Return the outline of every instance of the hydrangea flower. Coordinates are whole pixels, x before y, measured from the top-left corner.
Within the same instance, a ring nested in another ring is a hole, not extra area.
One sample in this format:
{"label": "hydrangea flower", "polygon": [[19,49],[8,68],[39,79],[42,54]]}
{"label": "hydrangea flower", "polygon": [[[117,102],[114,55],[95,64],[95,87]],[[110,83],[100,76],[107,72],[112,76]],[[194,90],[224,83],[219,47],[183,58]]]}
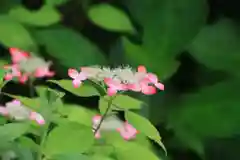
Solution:
{"label": "hydrangea flower", "polygon": [[4,69],[6,69],[8,71],[6,75],[5,76],[5,80],[11,80],[15,77],[19,79],[19,82],[23,83],[27,81],[29,78],[30,77],[40,78],[45,77],[50,77],[54,76],[55,73],[49,70],[49,68],[51,64],[50,62],[46,62],[42,59],[38,57],[32,56],[26,52],[16,48],[10,48],[9,50],[13,64],[5,66]]}
{"label": "hydrangea flower", "polygon": [[[138,132],[134,127],[127,122],[122,122],[121,120],[114,116],[109,116],[104,119],[100,127],[95,134],[95,138],[99,139],[100,137],[101,139],[101,132],[104,131],[115,131],[119,132],[122,137],[126,140],[134,139],[136,136],[136,135]],[[100,115],[95,115],[92,120],[93,126],[93,130],[94,132],[97,128],[102,118],[102,116]]]}
{"label": "hydrangea flower", "polygon": [[[107,93],[110,97],[111,96],[115,95],[118,91],[126,91],[128,90],[138,92],[142,92],[143,94],[150,95],[157,93],[157,89],[164,90],[164,85],[160,82],[159,82],[158,78],[155,74],[151,73],[148,73],[145,67],[143,66],[139,66],[137,70],[138,71],[133,70],[132,68],[128,66],[111,69],[107,67],[94,66],[91,66],[87,67],[81,67],[81,70],[78,76],[77,76],[75,72],[75,76],[69,74],[70,77],[73,78],[73,82],[75,87],[79,86],[80,85],[75,83],[83,83],[81,82],[87,79],[88,79],[96,81],[104,81],[107,87]],[[69,72],[73,72],[73,69],[69,69]]]}
{"label": "hydrangea flower", "polygon": [[32,120],[36,121],[39,125],[44,125],[45,123],[45,121],[41,114],[38,113],[33,111],[21,104],[21,102],[17,100],[13,100],[13,101],[6,103],[6,105],[5,107],[3,106],[0,107],[0,114],[2,114],[4,116],[8,116],[14,119],[19,121],[26,120]]}

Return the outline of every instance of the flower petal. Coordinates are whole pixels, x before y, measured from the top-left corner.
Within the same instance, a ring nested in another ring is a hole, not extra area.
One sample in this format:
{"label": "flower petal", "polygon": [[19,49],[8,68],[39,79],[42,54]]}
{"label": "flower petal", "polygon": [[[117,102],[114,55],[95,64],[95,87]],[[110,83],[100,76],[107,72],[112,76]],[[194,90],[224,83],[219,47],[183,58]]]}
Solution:
{"label": "flower petal", "polygon": [[74,79],[72,82],[74,87],[77,88],[81,85],[82,81],[78,79]]}
{"label": "flower petal", "polygon": [[148,73],[147,76],[147,77],[151,83],[155,84],[158,83],[158,79],[157,75],[156,75],[152,73]]}
{"label": "flower petal", "polygon": [[155,85],[158,89],[163,90],[164,90],[164,84],[160,83],[156,83]]}
{"label": "flower petal", "polygon": [[7,116],[8,114],[8,110],[4,107],[0,106],[0,114],[4,116]]}
{"label": "flower petal", "polygon": [[140,72],[147,73],[146,67],[142,65],[138,66],[138,67],[137,71]]}
{"label": "flower petal", "polygon": [[147,84],[143,84],[141,85],[142,91],[142,93],[146,95],[151,95],[156,94],[157,91],[155,87],[146,85]]}
{"label": "flower petal", "polygon": [[39,125],[44,125],[45,123],[45,121],[42,115],[36,112],[31,112],[30,115],[29,119],[32,120],[36,121]]}
{"label": "flower petal", "polygon": [[69,70],[68,68],[68,76],[74,79],[78,77],[79,74],[77,70],[75,69],[70,68]]}
{"label": "flower petal", "polygon": [[114,88],[111,88],[111,87],[107,89],[107,94],[110,96],[112,96],[116,94],[117,92],[118,91]]}
{"label": "flower petal", "polygon": [[23,60],[27,59],[29,56],[29,54],[25,52],[20,50],[21,49],[15,48],[9,48],[9,51],[11,55],[12,61],[14,63],[18,63],[22,61]]}

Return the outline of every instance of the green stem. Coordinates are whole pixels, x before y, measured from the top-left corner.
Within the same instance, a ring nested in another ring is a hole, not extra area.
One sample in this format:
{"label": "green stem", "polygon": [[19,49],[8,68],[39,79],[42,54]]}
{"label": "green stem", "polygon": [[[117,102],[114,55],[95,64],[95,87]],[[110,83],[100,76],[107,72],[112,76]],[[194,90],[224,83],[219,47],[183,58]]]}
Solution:
{"label": "green stem", "polygon": [[3,96],[2,90],[4,87],[9,81],[3,81],[3,82],[0,87],[0,101],[2,97],[2,94]]}
{"label": "green stem", "polygon": [[38,154],[37,160],[42,160],[42,155],[43,157],[42,153],[42,149],[43,151],[44,144],[46,140],[48,133],[49,124],[46,124],[45,129],[43,132],[43,133],[40,138],[40,144],[39,142],[40,148],[40,150]]}
{"label": "green stem", "polygon": [[109,99],[107,108],[100,121],[99,124],[95,130],[94,135],[96,134],[99,129],[100,129],[101,125],[102,124],[110,109],[112,105],[112,102],[116,96],[114,96]]}
{"label": "green stem", "polygon": [[29,81],[29,85],[30,91],[29,89],[30,93],[30,98],[33,98],[34,96],[34,86],[33,82],[34,82],[32,78],[30,78]]}

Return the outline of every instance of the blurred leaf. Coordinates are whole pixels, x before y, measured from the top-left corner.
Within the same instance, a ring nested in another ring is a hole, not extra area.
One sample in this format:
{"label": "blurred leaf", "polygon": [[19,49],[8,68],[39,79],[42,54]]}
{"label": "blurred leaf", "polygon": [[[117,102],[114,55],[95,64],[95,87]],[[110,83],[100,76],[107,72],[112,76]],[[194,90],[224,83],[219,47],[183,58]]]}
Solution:
{"label": "blurred leaf", "polygon": [[86,38],[74,31],[63,27],[58,27],[60,28],[47,29],[35,31],[35,36],[38,42],[46,47],[47,51],[50,55],[58,60],[58,63],[66,67],[71,68],[77,68],[80,66],[94,65],[98,65],[105,64],[106,60],[103,54],[101,54],[100,50]]}
{"label": "blurred leaf", "polygon": [[112,155],[114,153],[114,149],[115,150],[113,146],[109,145],[97,145],[93,146],[89,152],[91,153],[89,153],[90,155],[94,154],[92,155],[104,156],[106,157]]}
{"label": "blurred leaf", "polygon": [[15,21],[8,16],[4,15],[0,15],[0,43],[7,47],[14,47],[19,48],[26,51],[36,51],[37,49],[37,47],[34,41],[29,33],[21,24],[16,21]]}
{"label": "blurred leaf", "polygon": [[118,159],[125,160],[144,160],[148,159],[153,160],[160,160],[156,155],[147,148],[144,147],[136,143],[130,143],[114,142],[114,144],[112,144],[116,147],[116,151],[115,153]]}
{"label": "blurred leaf", "polygon": [[5,117],[4,116],[0,116],[0,125],[2,125],[6,123],[7,121]]}
{"label": "blurred leaf", "polygon": [[7,123],[9,124],[5,124],[1,126],[0,127],[0,140],[3,139],[1,140],[7,141],[11,141],[21,136],[27,132],[29,128],[30,127],[28,123]]}
{"label": "blurred leaf", "polygon": [[[136,109],[134,110],[138,109],[141,109],[142,105],[146,104],[142,101],[132,97],[125,95],[119,94],[113,99],[112,104],[115,106],[113,107],[117,107],[117,109],[121,110]],[[106,96],[103,98],[107,101],[110,101],[108,100],[112,97]]]}
{"label": "blurred leaf", "polygon": [[57,84],[64,89],[78,96],[84,97],[95,96],[99,96],[100,94],[96,88],[94,86],[86,84],[83,83],[80,87],[76,88],[75,89],[72,83],[72,80],[58,80],[60,81],[54,80],[50,80],[50,82]]}
{"label": "blurred leaf", "polygon": [[77,122],[84,125],[91,127],[92,127],[92,118],[96,113],[92,111],[81,106],[75,105],[71,105],[67,104],[69,105],[64,105],[59,111],[61,114],[67,116],[67,118],[68,120],[73,122]]}
{"label": "blurred leaf", "polygon": [[154,72],[163,79],[169,78],[177,69],[179,65],[175,58],[178,53],[182,51],[185,47],[198,32],[205,23],[206,15],[207,4],[205,0],[181,0],[177,1],[171,0],[126,0],[125,3],[133,17],[143,26],[143,44],[140,46],[135,46],[129,42],[125,42],[126,51],[125,56],[127,61],[136,65],[143,64],[153,72]]}
{"label": "blurred leaf", "polygon": [[59,126],[53,129],[50,133],[45,143],[44,152],[47,156],[51,156],[57,154],[70,154],[83,153],[88,150],[92,146],[94,142],[94,138],[93,134],[92,129],[91,127],[86,127],[82,125],[75,123],[68,123],[70,124],[66,125]]}
{"label": "blurred leaf", "polygon": [[184,145],[188,145],[188,147],[196,150],[201,155],[201,142],[204,142],[205,139],[214,138],[226,138],[231,137],[240,133],[240,119],[239,114],[240,110],[239,103],[240,105],[238,90],[235,88],[240,88],[240,83],[239,79],[222,82],[208,87],[203,87],[200,91],[194,94],[189,94],[183,95],[181,101],[176,101],[175,103],[176,107],[170,106],[172,108],[168,115],[168,125],[175,131],[176,135]]}
{"label": "blurred leaf", "polygon": [[55,6],[61,5],[69,1],[70,0],[45,0],[46,5],[50,5]]}
{"label": "blurred leaf", "polygon": [[60,154],[52,156],[49,160],[91,160],[88,156],[81,154]]}
{"label": "blurred leaf", "polygon": [[98,155],[96,154],[92,156],[91,159],[92,160],[116,160],[114,159],[113,158],[101,155]]}
{"label": "blurred leaf", "polygon": [[91,21],[100,27],[112,31],[122,31],[133,32],[134,30],[133,26],[132,26],[131,22],[126,13],[123,11],[108,4],[104,3],[101,4],[93,5],[88,12],[88,15]]}
{"label": "blurred leaf", "polygon": [[199,62],[204,64],[209,67],[215,69],[223,70],[234,74],[240,75],[239,73],[240,63],[239,64],[240,58],[240,35],[239,28],[240,28],[239,24],[238,24],[233,21],[229,19],[221,19],[215,24],[204,27],[189,47],[189,51]]}
{"label": "blurred leaf", "polygon": [[11,9],[8,14],[11,17],[22,23],[23,23],[36,26],[41,26],[45,27],[56,23],[59,22],[61,17],[57,10],[53,6],[47,5],[44,6],[40,8],[42,9],[35,11],[31,11],[22,6],[18,6]]}
{"label": "blurred leaf", "polygon": [[30,149],[33,151],[37,153],[41,150],[40,149],[39,145],[38,145],[31,139],[27,137],[23,136],[19,138],[17,142],[21,144],[22,147]]}
{"label": "blurred leaf", "polygon": [[133,112],[129,111],[128,111],[126,112],[125,113],[125,117],[129,122],[131,124],[138,130],[151,139],[158,143],[163,149],[166,153],[166,149],[161,140],[160,134],[159,133],[157,129],[153,126],[149,120],[144,117],[137,114]]}

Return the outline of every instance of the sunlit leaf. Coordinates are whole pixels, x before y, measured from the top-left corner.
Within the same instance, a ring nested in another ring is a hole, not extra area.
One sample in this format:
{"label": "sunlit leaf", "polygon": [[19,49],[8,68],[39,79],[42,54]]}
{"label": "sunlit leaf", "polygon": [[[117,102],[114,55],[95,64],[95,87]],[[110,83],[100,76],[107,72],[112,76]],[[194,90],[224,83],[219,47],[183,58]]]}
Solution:
{"label": "sunlit leaf", "polygon": [[157,129],[153,126],[149,120],[144,117],[137,114],[133,112],[129,111],[125,112],[125,117],[129,122],[131,124],[138,130],[144,134],[151,139],[158,143],[164,150],[166,153],[166,150],[161,140],[160,134],[159,133]]}
{"label": "sunlit leaf", "polygon": [[88,12],[88,15],[91,21],[100,27],[112,31],[126,31],[133,32],[134,30],[134,29],[129,18],[125,12],[108,4],[102,3],[104,4],[99,4],[91,6]]}
{"label": "sunlit leaf", "polygon": [[94,142],[94,138],[93,134],[92,129],[91,127],[86,127],[82,125],[75,123],[70,123],[67,125],[62,125],[57,127],[51,131],[45,143],[44,152],[47,156],[53,156],[51,155],[61,154],[82,153],[88,150],[92,146]]}
{"label": "sunlit leaf", "polygon": [[80,87],[76,88],[74,88],[74,87],[71,80],[58,80],[60,81],[54,80],[49,81],[52,82],[59,85],[59,86],[68,91],[78,96],[85,97],[94,96],[98,96],[101,94],[98,91],[94,86],[86,84],[82,84]]}
{"label": "sunlit leaf", "polygon": [[59,155],[55,155],[48,159],[51,160],[93,160],[91,159],[90,158],[90,157],[86,155],[80,154],[57,154]]}
{"label": "sunlit leaf", "polygon": [[46,6],[40,7],[42,8],[36,11],[31,11],[21,6],[14,7],[10,10],[8,14],[13,18],[22,23],[23,23],[36,26],[48,26],[53,24],[59,22],[61,17],[59,11],[58,13],[57,9],[52,6],[48,5],[44,5]]}
{"label": "sunlit leaf", "polygon": [[34,41],[28,31],[19,23],[10,17],[9,16],[1,15],[0,18],[0,43],[7,47],[14,47],[19,48],[23,50],[30,51],[36,51],[37,49],[37,47]]}

